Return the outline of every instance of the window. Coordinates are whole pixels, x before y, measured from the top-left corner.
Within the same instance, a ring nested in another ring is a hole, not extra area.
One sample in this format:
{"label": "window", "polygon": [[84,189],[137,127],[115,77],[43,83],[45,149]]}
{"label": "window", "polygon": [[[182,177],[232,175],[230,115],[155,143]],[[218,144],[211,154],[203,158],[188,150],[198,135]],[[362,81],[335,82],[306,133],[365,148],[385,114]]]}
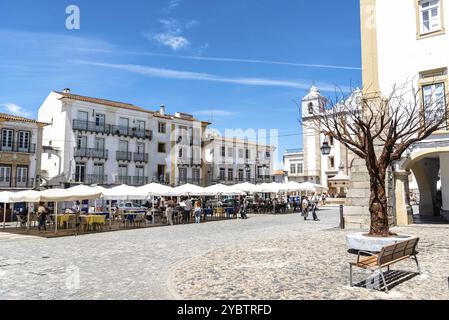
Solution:
{"label": "window", "polygon": [[12,151],[13,143],[13,130],[7,129],[3,129],[2,132],[2,150],[8,151]]}
{"label": "window", "polygon": [[187,180],[187,168],[179,168],[179,178],[180,182],[186,182]]}
{"label": "window", "polygon": [[335,168],[335,161],[334,157],[329,157],[329,168]]}
{"label": "window", "polygon": [[246,170],[246,177],[247,181],[250,181],[251,179],[251,169],[247,169],[249,170]]}
{"label": "window", "polygon": [[233,181],[233,169],[228,169],[228,181]]}
{"label": "window", "polygon": [[144,154],[145,152],[145,144],[141,142],[137,143],[137,153],[140,154]]}
{"label": "window", "polygon": [[136,126],[138,130],[143,131],[145,130],[145,121],[141,120],[136,120]]}
{"label": "window", "polygon": [[223,146],[221,148],[221,156],[224,157],[226,156],[226,148],[227,147]]}
{"label": "window", "polygon": [[128,175],[128,169],[127,165],[119,165],[118,170],[118,176],[121,177],[127,177]]}
{"label": "window", "polygon": [[220,168],[219,177],[221,181],[224,181],[226,179],[225,174],[225,170],[224,168]]}
{"label": "window", "polygon": [[157,177],[159,181],[164,181],[165,179],[165,165],[158,165],[158,171],[157,173],[158,177]]}
{"label": "window", "polygon": [[245,158],[248,159],[250,158],[250,151],[251,150],[247,149],[245,151]]}
{"label": "window", "polygon": [[0,166],[0,185],[7,186],[11,185],[10,184],[11,172],[11,167],[9,166]]}
{"label": "window", "polygon": [[164,122],[158,122],[158,132],[160,133],[164,133],[165,135],[166,131],[166,123]]}
{"label": "window", "polygon": [[144,176],[144,167],[138,166],[137,166],[135,170],[135,176],[139,178],[139,182],[137,183],[141,184],[143,183],[143,179],[142,179]]}
{"label": "window", "polygon": [[233,157],[234,155],[233,149],[234,148],[230,147],[228,149],[228,157]]}
{"label": "window", "polygon": [[18,134],[18,151],[21,152],[26,152],[29,150],[30,138],[30,132],[26,131],[19,131]]}
{"label": "window", "polygon": [[16,178],[17,186],[26,185],[28,174],[28,168],[26,167],[17,167],[17,174]]}
{"label": "window", "polygon": [[181,158],[183,157],[183,149],[181,146],[178,151],[178,157]]}
{"label": "window", "polygon": [[78,111],[78,120],[82,121],[83,122],[87,122],[88,120],[88,112],[84,111]]}
{"label": "window", "polygon": [[192,169],[192,177],[194,182],[199,183],[200,181],[200,169],[196,168]]}
{"label": "window", "polygon": [[86,167],[84,163],[76,163],[75,172],[75,182],[78,183],[84,183],[85,181]]}
{"label": "window", "polygon": [[441,4],[440,0],[423,0],[419,2],[419,5],[420,34],[426,34],[442,30]]}
{"label": "window", "polygon": [[244,179],[244,173],[243,169],[239,169],[238,174],[238,178],[239,182],[242,182]]}
{"label": "window", "polygon": [[265,155],[268,160],[271,156],[271,152],[270,151],[266,151],[266,154]]}
{"label": "window", "polygon": [[298,164],[297,167],[297,172],[298,174],[302,174],[303,172],[303,164]]}
{"label": "window", "polygon": [[119,142],[118,151],[121,152],[128,152],[128,141],[124,140],[120,140]]}
{"label": "window", "polygon": [[446,103],[445,96],[445,87],[444,83],[438,83],[436,84],[427,85],[423,86],[423,97],[425,113],[425,117],[426,121],[431,121],[432,123],[435,119],[439,119],[445,116]]}
{"label": "window", "polygon": [[98,150],[104,150],[105,148],[105,140],[104,138],[100,138],[96,137],[95,140],[95,149]]}
{"label": "window", "polygon": [[77,139],[77,149],[79,150],[88,148],[87,147],[87,137],[85,136],[78,136]]}
{"label": "window", "polygon": [[165,153],[166,151],[166,147],[165,143],[158,143],[158,152],[161,153]]}
{"label": "window", "polygon": [[105,124],[105,115],[103,114],[96,114],[95,117],[95,122],[96,126],[104,126]]}
{"label": "window", "polygon": [[290,167],[290,174],[294,175],[295,173],[296,175],[296,166],[295,164],[291,164]]}
{"label": "window", "polygon": [[126,128],[130,127],[129,126],[129,120],[128,118],[120,117],[119,120],[119,126]]}
{"label": "window", "polygon": [[308,105],[308,112],[309,114],[313,114],[314,112],[314,106],[312,102],[311,101]]}
{"label": "window", "polygon": [[239,158],[242,159],[243,159],[243,154],[244,150],[243,149],[239,149],[238,154],[239,154]]}
{"label": "window", "polygon": [[330,146],[332,146],[333,148],[334,144],[334,140],[333,136],[330,136],[329,138],[329,142]]}
{"label": "window", "polygon": [[95,163],[94,166],[93,170],[94,176],[99,177],[103,177],[104,175],[104,165],[100,163]]}

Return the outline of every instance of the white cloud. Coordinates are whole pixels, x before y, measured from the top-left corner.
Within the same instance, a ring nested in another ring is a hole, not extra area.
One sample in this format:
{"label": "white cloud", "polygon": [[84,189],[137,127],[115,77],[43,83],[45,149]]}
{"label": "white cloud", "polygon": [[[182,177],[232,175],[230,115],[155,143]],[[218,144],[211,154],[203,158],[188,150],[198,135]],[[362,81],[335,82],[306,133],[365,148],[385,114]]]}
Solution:
{"label": "white cloud", "polygon": [[171,0],[168,5],[166,9],[167,12],[169,12],[175,9],[180,6],[181,0]]}
{"label": "white cloud", "polygon": [[218,109],[207,109],[209,110],[204,110],[194,111],[193,113],[194,115],[208,117],[206,116],[219,117],[230,117],[236,115],[236,114],[237,113],[226,110]]}
{"label": "white cloud", "polygon": [[[126,64],[118,64],[106,63],[84,60],[71,60],[71,62],[81,65],[86,65],[102,67],[124,71],[142,75],[149,77],[175,79],[194,80],[216,82],[255,86],[283,87],[307,90],[311,87],[313,81],[295,81],[279,79],[259,78],[235,77],[226,77],[212,74],[195,72],[181,71],[140,65]],[[334,91],[336,86],[328,83],[316,83],[322,91]],[[340,89],[346,92],[350,91],[349,87],[339,86]]]}
{"label": "white cloud", "polygon": [[13,103],[7,103],[5,104],[1,104],[0,106],[4,109],[9,113],[15,115],[25,117],[29,117],[31,116],[31,112],[25,110],[21,107]]}
{"label": "white cloud", "polygon": [[160,33],[153,36],[152,39],[163,45],[170,47],[173,51],[176,51],[188,47],[190,44],[189,40],[181,36],[168,33]]}

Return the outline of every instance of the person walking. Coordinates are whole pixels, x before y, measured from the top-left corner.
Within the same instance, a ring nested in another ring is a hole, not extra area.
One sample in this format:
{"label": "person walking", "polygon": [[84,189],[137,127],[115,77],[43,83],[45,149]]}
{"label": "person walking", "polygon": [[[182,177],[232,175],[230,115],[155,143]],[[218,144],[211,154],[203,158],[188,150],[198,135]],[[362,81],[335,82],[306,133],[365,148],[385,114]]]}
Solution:
{"label": "person walking", "polygon": [[40,201],[39,206],[37,211],[38,223],[38,229],[40,233],[41,231],[42,226],[46,232],[46,218],[48,214],[48,210],[44,203]]}
{"label": "person walking", "polygon": [[248,203],[246,197],[242,197],[241,201],[240,210],[241,219],[247,219],[247,215],[246,215]]}
{"label": "person walking", "polygon": [[174,206],[174,202],[171,198],[167,201],[166,205],[166,209],[165,211],[167,219],[167,224],[169,225],[173,225],[173,218]]}
{"label": "person walking", "polygon": [[302,215],[304,218],[304,220],[307,220],[309,211],[309,201],[307,196],[304,196],[302,202]]}
{"label": "person walking", "polygon": [[320,198],[317,194],[313,193],[311,201],[312,213],[314,222],[315,221],[319,221],[319,220],[316,213],[318,206],[319,200],[320,202]]}
{"label": "person walking", "polygon": [[195,218],[195,223],[199,224],[201,221],[201,217],[202,209],[201,200],[197,200],[195,204],[194,212]]}

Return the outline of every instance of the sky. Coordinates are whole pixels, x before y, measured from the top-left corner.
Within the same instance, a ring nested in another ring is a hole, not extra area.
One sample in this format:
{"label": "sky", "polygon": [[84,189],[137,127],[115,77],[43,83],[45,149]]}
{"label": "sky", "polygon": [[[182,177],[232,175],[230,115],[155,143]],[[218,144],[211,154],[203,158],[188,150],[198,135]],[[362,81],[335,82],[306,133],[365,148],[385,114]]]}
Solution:
{"label": "sky", "polygon": [[[168,113],[183,112],[190,113],[203,120],[213,122],[212,126],[224,134],[228,129],[255,130],[274,130],[268,142],[278,142],[277,156],[280,162],[285,149],[302,148],[302,136],[297,105],[313,84],[319,87],[323,96],[333,96],[335,87],[345,90],[361,84],[361,66],[359,8],[359,0],[334,1],[326,0],[142,0],[115,1],[103,0],[41,0],[0,0],[0,111],[37,119],[37,111],[51,90],[70,88],[72,93],[131,103],[154,111],[163,103]],[[73,5],[79,10],[79,26],[76,17]]]}

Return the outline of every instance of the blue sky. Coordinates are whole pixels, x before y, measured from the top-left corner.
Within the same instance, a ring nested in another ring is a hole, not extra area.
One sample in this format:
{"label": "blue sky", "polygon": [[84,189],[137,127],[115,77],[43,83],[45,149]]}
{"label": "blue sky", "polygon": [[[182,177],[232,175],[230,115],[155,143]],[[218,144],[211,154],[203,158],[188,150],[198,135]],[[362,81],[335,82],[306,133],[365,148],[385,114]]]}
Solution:
{"label": "blue sky", "polygon": [[[85,0],[62,1],[0,0],[0,110],[37,118],[37,109],[51,90],[61,90],[67,86],[75,93],[127,102],[156,110],[160,104],[165,104],[169,113],[178,111],[192,113],[201,119],[213,121],[213,127],[223,132],[227,129],[279,129],[279,158],[285,149],[302,147],[302,138],[298,120],[299,113],[294,101],[299,101],[313,83],[319,86],[324,95],[332,95],[335,84],[343,88],[360,85],[361,73],[359,14],[359,1],[299,0],[131,0],[127,1]],[[80,8],[80,30],[66,29],[66,7],[73,4]]]}

